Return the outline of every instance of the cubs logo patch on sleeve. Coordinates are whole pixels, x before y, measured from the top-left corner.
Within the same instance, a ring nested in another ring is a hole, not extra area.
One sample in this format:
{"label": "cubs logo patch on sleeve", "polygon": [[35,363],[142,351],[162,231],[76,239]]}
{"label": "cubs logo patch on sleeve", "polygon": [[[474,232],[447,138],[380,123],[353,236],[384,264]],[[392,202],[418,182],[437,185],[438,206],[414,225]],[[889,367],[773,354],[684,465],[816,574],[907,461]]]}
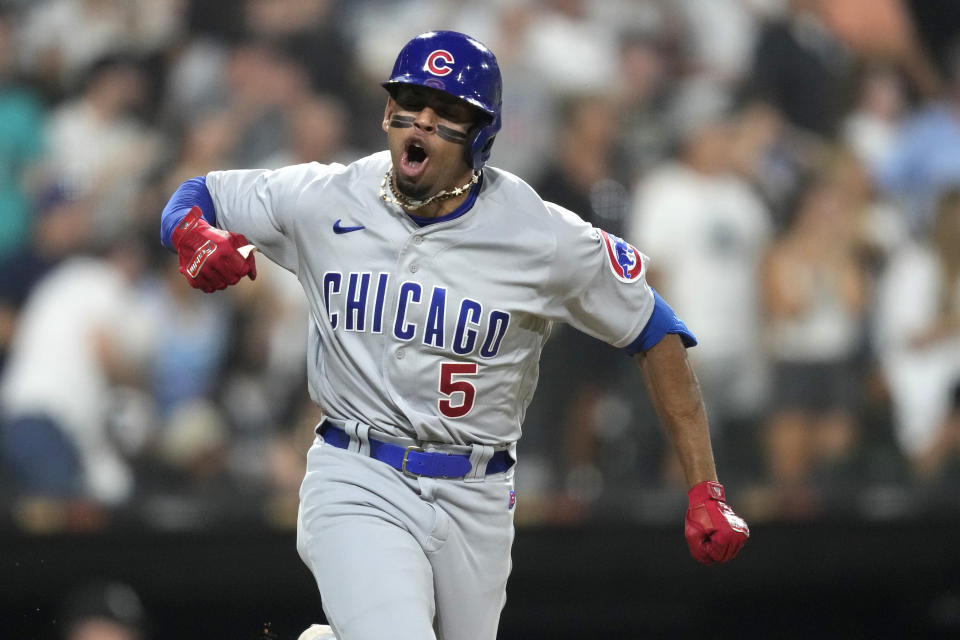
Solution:
{"label": "cubs logo patch on sleeve", "polygon": [[643,273],[643,256],[640,251],[624,240],[603,230],[599,230],[600,236],[603,241],[604,247],[610,268],[617,279],[626,283],[637,282]]}

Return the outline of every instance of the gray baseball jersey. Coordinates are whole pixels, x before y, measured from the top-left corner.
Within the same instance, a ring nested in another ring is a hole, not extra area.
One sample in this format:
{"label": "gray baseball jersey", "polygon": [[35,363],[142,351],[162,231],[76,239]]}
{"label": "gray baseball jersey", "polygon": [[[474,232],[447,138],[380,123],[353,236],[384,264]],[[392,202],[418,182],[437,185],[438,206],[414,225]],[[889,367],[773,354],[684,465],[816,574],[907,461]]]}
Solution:
{"label": "gray baseball jersey", "polygon": [[297,275],[305,290],[311,313],[308,371],[310,394],[327,415],[340,420],[355,420],[387,434],[430,442],[499,445],[516,441],[537,381],[539,356],[553,322],[565,322],[617,347],[627,346],[638,337],[654,310],[654,294],[645,282],[646,258],[625,242],[584,222],[577,215],[544,201],[524,181],[507,172],[486,166],[475,205],[462,215],[423,226],[378,194],[382,179],[391,166],[389,152],[379,152],[348,165],[308,163],[275,170],[216,171],[209,174],[206,183],[215,204],[217,224],[228,231],[244,234],[265,256]]}

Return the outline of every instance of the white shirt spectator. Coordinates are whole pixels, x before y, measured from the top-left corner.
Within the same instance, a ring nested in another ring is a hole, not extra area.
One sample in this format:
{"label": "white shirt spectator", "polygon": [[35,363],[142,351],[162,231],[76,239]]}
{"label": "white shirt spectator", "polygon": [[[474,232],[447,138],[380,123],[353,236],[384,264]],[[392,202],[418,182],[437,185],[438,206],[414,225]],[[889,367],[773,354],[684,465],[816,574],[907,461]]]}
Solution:
{"label": "white shirt spectator", "polygon": [[619,45],[616,32],[599,22],[572,18],[557,11],[544,14],[531,25],[528,34],[528,46],[530,66],[541,71],[543,83],[558,94],[609,91],[615,88],[617,70],[619,66]]}
{"label": "white shirt spectator", "polygon": [[185,4],[178,0],[50,0],[43,2],[34,2],[26,15],[19,39],[21,64],[30,71],[55,72],[57,80],[67,86],[76,81],[84,69],[101,57],[121,51],[151,52],[166,46],[182,28]]}
{"label": "white shirt spectator", "polygon": [[40,414],[52,418],[75,444],[84,470],[87,496],[106,503],[122,502],[132,491],[133,475],[108,438],[107,425],[111,385],[98,352],[98,334],[122,341],[123,345],[118,351],[128,354],[139,351],[137,335],[140,327],[130,306],[130,290],[123,275],[108,263],[83,256],[66,261],[38,285],[24,309],[14,338],[4,376],[0,384],[0,402],[8,415]]}
{"label": "white shirt spectator", "polygon": [[762,392],[762,362],[758,268],[773,230],[766,208],[745,182],[732,176],[700,174],[680,164],[668,164],[652,172],[639,186],[631,220],[628,225],[628,238],[651,259],[651,265],[660,278],[655,285],[681,318],[699,339],[699,345],[689,353],[701,376],[709,409],[710,377],[726,375],[729,379],[730,366],[737,366],[735,379],[740,380],[738,388],[729,391],[739,397],[726,397],[725,401],[744,411],[755,409]]}
{"label": "white shirt spectator", "polygon": [[[901,448],[908,456],[915,456],[930,448],[951,407],[953,389],[960,379],[960,335],[920,347],[910,346],[911,339],[930,326],[937,317],[940,290],[943,285],[938,259],[930,249],[917,243],[906,247],[894,255],[880,282],[875,325],[877,349],[893,402],[893,413],[896,437]],[[960,305],[960,281],[953,284],[955,305]]]}
{"label": "white shirt spectator", "polygon": [[68,83],[76,79],[81,71],[100,57],[124,48],[130,42],[127,30],[126,12],[119,3],[110,2],[88,7],[89,3],[83,0],[54,0],[35,4],[27,14],[20,38],[20,53],[24,66],[33,71],[55,59],[60,82]]}
{"label": "white shirt spectator", "polygon": [[741,78],[749,68],[758,30],[758,16],[746,0],[712,0],[706,3],[695,0],[681,0],[678,4],[686,22],[689,37],[690,57],[700,71],[717,80],[733,82]]}
{"label": "white shirt spectator", "polygon": [[49,162],[54,173],[84,191],[91,193],[96,204],[94,225],[98,234],[106,236],[120,232],[128,219],[144,175],[159,154],[160,145],[157,136],[131,118],[120,116],[106,118],[85,101],[79,99],[64,104],[52,113],[47,126]]}

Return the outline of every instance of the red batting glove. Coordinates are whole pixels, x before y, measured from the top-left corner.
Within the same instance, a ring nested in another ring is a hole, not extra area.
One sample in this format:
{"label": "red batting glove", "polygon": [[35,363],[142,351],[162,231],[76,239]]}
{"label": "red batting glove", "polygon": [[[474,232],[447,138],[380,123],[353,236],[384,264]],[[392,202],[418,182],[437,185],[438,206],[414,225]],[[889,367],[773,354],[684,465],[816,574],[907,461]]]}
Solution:
{"label": "red batting glove", "polygon": [[231,233],[212,227],[202,217],[201,209],[195,205],[178,225],[172,234],[172,244],[177,249],[179,260],[179,270],[193,287],[209,293],[237,283],[243,277],[248,275],[254,281],[257,273],[253,252],[244,257],[237,249],[250,244],[242,234]]}
{"label": "red batting glove", "polygon": [[685,521],[685,534],[691,557],[704,564],[711,564],[715,562],[725,562],[733,558],[744,544],[749,536],[749,529],[745,521],[734,513],[732,509],[726,504],[724,488],[719,482],[705,481],[694,486],[688,493],[689,504]]}

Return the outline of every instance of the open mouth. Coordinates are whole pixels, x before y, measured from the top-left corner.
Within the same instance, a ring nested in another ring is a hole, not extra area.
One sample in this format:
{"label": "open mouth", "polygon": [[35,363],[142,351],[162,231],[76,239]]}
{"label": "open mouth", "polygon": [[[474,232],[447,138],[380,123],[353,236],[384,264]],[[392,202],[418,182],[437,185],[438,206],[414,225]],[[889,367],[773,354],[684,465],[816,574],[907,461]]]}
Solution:
{"label": "open mouth", "polygon": [[413,141],[409,141],[405,147],[401,162],[404,173],[411,176],[415,176],[422,172],[428,161],[428,155],[424,147],[419,142]]}

